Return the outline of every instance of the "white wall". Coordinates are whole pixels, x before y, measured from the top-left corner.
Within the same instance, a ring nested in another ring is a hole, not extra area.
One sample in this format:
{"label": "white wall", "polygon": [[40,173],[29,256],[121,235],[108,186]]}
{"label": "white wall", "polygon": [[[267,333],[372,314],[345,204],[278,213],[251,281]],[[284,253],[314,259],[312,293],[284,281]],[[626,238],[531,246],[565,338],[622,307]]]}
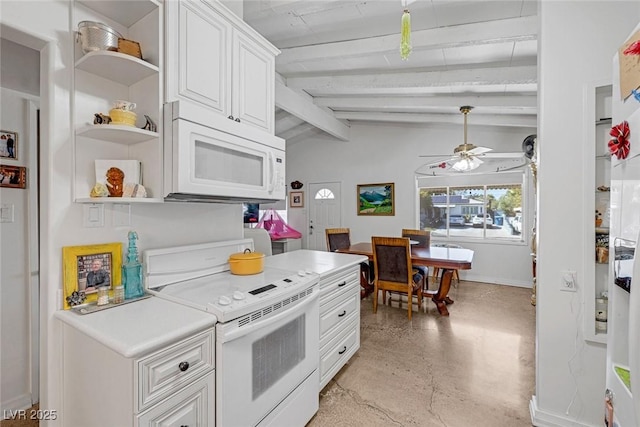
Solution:
{"label": "white wall", "polygon": [[[287,182],[298,180],[306,185],[302,188],[307,199],[313,196],[307,193],[309,183],[341,181],[342,191],[342,226],[350,228],[352,241],[369,241],[372,235],[399,235],[402,228],[414,228],[418,225],[416,204],[417,198],[414,172],[420,166],[427,163],[430,159],[420,158],[419,154],[451,154],[456,146],[463,142],[463,118],[461,114],[459,125],[445,125],[377,124],[355,123],[351,126],[350,142],[345,142],[315,137],[287,146]],[[477,242],[467,239],[461,244],[475,251],[472,270],[459,272],[463,279],[530,287],[532,283],[531,260],[528,236],[530,230],[526,230],[521,244]],[[379,217],[357,216],[357,184],[395,182],[395,215]],[[530,128],[513,128],[473,126],[473,114],[469,119],[468,142],[493,148],[497,151],[518,152],[525,137],[536,132]],[[304,235],[308,227],[307,220],[309,201],[303,209],[290,209],[288,216],[290,224]],[[532,215],[528,211],[526,218],[531,222]],[[527,205],[533,209],[533,201]],[[306,248],[306,235],[303,244]]]}
{"label": "white wall", "polygon": [[[636,1],[617,2],[609,1],[540,1],[539,76],[539,167],[538,250],[536,395],[531,404],[536,425],[589,426],[602,425],[605,382],[605,346],[584,341],[582,330],[582,317],[594,314],[582,312],[582,283],[586,274],[591,274],[584,265],[583,248],[593,248],[593,235],[586,235],[585,217],[593,221],[591,216],[580,214],[585,211],[583,165],[593,168],[593,159],[586,158],[582,146],[590,141],[584,136],[593,123],[585,123],[583,116],[583,85],[611,79],[612,57],[640,18],[640,3]],[[577,270],[577,293],[559,292],[561,270]]]}
{"label": "white wall", "polygon": [[[0,188],[0,204],[7,206],[12,206],[14,210],[14,222],[0,222],[0,340],[2,351],[0,355],[0,408],[5,409],[17,409],[26,405],[31,406],[30,361],[31,357],[29,288],[30,268],[28,248],[29,229],[28,192],[33,190],[29,185],[30,189]],[[0,164],[10,166],[29,166],[27,104],[32,97],[17,92],[0,89],[0,129],[18,132],[17,160],[1,159]]]}
{"label": "white wall", "polygon": [[[136,230],[140,238],[138,246],[141,251],[149,248],[239,238],[243,235],[242,210],[240,205],[222,205],[204,204],[198,205],[172,204],[132,206],[132,227],[112,227],[112,208],[106,207],[104,228],[82,228],[83,205],[72,203],[73,164],[72,141],[70,129],[70,91],[73,38],[70,33],[68,1],[59,0],[36,1],[0,1],[0,21],[2,36],[38,48],[41,52],[42,147],[41,152],[42,197],[41,216],[41,391],[40,408],[61,409],[61,362],[63,356],[59,324],[53,319],[53,313],[61,307],[62,269],[62,246],[120,241],[125,245],[127,232],[131,229]],[[57,420],[43,425],[65,425],[61,415]]]}
{"label": "white wall", "polygon": [[35,96],[39,96],[39,52],[32,49],[27,49],[23,46],[3,38],[0,42],[0,55],[2,59],[0,62],[0,74],[3,88],[11,89]]}

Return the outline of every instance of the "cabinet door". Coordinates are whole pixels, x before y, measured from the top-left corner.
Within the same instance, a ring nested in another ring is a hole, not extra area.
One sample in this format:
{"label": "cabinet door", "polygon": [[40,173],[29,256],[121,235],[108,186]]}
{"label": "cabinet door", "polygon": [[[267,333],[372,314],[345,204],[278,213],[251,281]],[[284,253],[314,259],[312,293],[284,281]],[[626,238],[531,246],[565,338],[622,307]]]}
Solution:
{"label": "cabinet door", "polygon": [[166,77],[167,87],[167,101],[171,102],[181,98],[191,100],[225,116],[231,115],[231,53],[229,49],[231,45],[231,27],[216,11],[203,2],[171,1],[165,3],[167,8],[167,73]]}
{"label": "cabinet door", "polygon": [[138,427],[167,427],[196,426],[214,426],[215,422],[214,405],[211,403],[215,401],[214,393],[215,381],[213,372],[178,392],[168,399],[138,417]]}
{"label": "cabinet door", "polygon": [[274,55],[268,52],[249,37],[238,31],[234,31],[233,39],[233,117],[238,119],[243,123],[252,125],[273,134],[274,130],[275,78],[275,60]]}

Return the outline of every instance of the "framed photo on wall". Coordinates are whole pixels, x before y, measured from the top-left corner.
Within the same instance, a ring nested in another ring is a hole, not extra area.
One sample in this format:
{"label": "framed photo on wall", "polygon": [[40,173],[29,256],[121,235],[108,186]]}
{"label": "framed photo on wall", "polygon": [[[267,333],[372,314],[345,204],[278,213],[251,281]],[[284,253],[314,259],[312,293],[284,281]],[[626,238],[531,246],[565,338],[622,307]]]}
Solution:
{"label": "framed photo on wall", "polygon": [[83,303],[91,303],[97,301],[97,288],[105,286],[111,288],[109,293],[111,297],[115,286],[121,285],[122,243],[113,243],[79,246],[73,246],[63,247],[63,281],[64,291],[63,302],[65,310],[71,308],[73,301],[73,293],[84,295]]}
{"label": "framed photo on wall", "polygon": [[291,191],[289,194],[289,206],[293,208],[302,207],[304,207],[304,192],[302,191]]}
{"label": "framed photo on wall", "polygon": [[14,166],[0,165],[0,187],[26,189],[26,167]]}
{"label": "framed photo on wall", "polygon": [[375,184],[363,184],[357,186],[358,205],[358,215],[387,216],[391,216],[395,215],[394,188],[394,183],[379,183]]}
{"label": "framed photo on wall", "polygon": [[18,160],[18,133],[13,131],[0,130],[0,159]]}

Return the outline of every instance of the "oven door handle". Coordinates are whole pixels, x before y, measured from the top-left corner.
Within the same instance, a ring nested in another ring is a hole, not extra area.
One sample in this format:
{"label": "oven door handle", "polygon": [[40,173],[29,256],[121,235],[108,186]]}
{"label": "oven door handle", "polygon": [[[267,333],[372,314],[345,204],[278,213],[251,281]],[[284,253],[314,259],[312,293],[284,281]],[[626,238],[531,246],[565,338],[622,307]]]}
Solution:
{"label": "oven door handle", "polygon": [[260,328],[267,327],[288,317],[293,317],[297,314],[305,311],[308,306],[316,302],[317,302],[319,293],[314,286],[314,292],[303,301],[288,309],[287,309],[268,319],[259,321],[255,323],[251,323],[246,326],[235,328],[231,331],[219,335],[221,342],[226,343],[232,341],[250,333]]}

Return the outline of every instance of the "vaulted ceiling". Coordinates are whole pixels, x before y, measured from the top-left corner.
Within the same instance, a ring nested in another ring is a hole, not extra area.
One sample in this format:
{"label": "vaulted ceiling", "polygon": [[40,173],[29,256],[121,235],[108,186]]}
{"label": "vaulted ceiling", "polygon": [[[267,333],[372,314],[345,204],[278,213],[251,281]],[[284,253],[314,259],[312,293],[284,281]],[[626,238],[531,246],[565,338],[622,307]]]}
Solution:
{"label": "vaulted ceiling", "polygon": [[459,126],[462,122],[459,106],[468,105],[475,107],[468,124],[527,127],[535,129],[537,118],[537,42],[539,29],[536,0],[489,1],[485,0],[409,0],[412,52],[407,60],[402,60],[399,53],[401,17],[404,9],[402,0],[319,1],[305,0],[244,0],[244,19],[283,52],[276,58],[276,134],[292,143],[318,133],[325,133],[342,140],[348,140],[350,122],[452,123]]}

